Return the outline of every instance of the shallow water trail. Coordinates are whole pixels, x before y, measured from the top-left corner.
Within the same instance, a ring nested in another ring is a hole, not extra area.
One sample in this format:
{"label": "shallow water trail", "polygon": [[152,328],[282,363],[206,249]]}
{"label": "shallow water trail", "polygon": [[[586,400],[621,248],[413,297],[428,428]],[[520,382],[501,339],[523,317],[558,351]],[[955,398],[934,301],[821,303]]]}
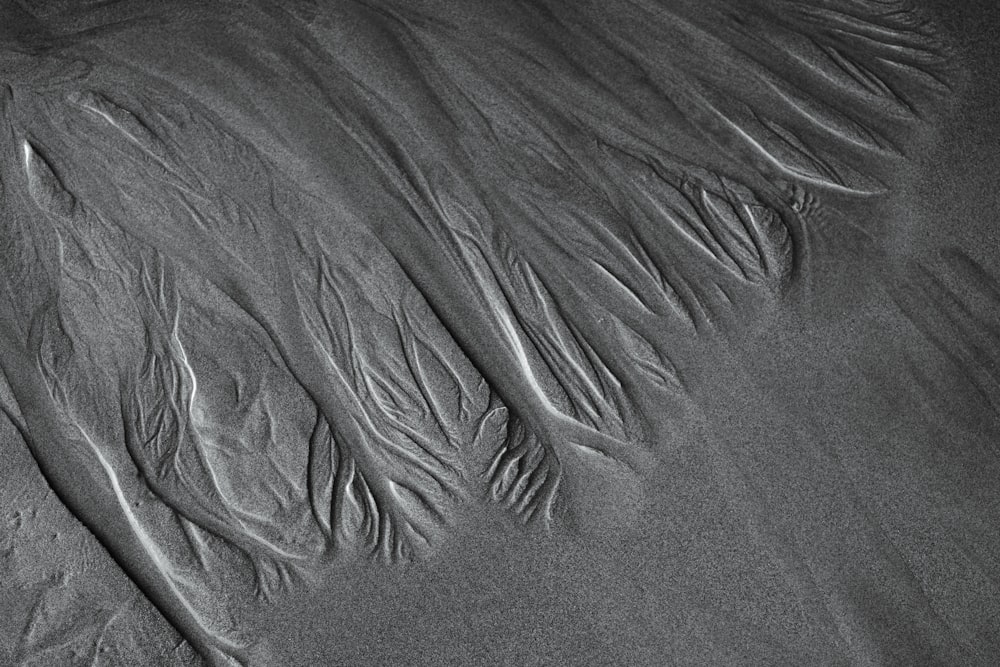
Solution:
{"label": "shallow water trail", "polygon": [[[151,550],[120,491],[114,472],[103,461],[100,469],[94,470],[93,450],[81,451],[54,422],[54,415],[45,407],[51,405],[51,398],[40,375],[19,361],[33,358],[9,323],[16,321],[6,301],[0,301],[0,366],[15,397],[21,418],[15,421],[39,468],[54,492],[66,506],[96,538],[148,599],[212,667],[226,667],[235,658],[241,666],[251,664],[243,647],[212,631],[176,585],[177,573]],[[87,475],[87,483],[81,483],[81,474]]]}
{"label": "shallow water trail", "polygon": [[[289,225],[274,211],[275,219],[258,220],[258,230],[264,241],[263,246],[274,250],[267,262],[269,270],[253,274],[241,269],[241,264],[229,261],[228,253],[211,236],[196,228],[181,236],[173,229],[136,225],[126,210],[112,218],[131,235],[155,247],[172,259],[204,276],[244,310],[266,331],[291,373],[316,403],[333,432],[336,445],[365,475],[364,482],[376,503],[372,511],[387,512],[396,497],[384,472],[388,453],[397,449],[379,434],[339,364],[343,360],[334,360],[320,353],[317,341],[308,334],[298,294],[284,250],[292,246]],[[377,548],[382,551],[390,529],[388,519],[383,517]],[[339,537],[344,526],[336,526],[335,536]]]}
{"label": "shallow water trail", "polygon": [[[4,241],[23,244],[7,266],[4,278],[5,295],[0,300],[0,367],[14,395],[16,413],[7,413],[18,428],[42,474],[65,506],[92,534],[155,607],[211,665],[250,664],[246,646],[219,633],[183,589],[185,578],[163,550],[167,545],[156,543],[133,508],[136,492],[134,481],[121,466],[121,456],[109,457],[96,440],[57,403],[68,398],[62,388],[51,388],[39,358],[38,339],[49,311],[59,308],[59,269],[44,264],[45,260],[61,261],[47,244],[52,216],[75,216],[81,212],[79,201],[68,192],[53,167],[15,128],[15,97],[9,89],[3,101],[4,132],[9,152],[20,148],[16,159],[3,160],[2,179],[4,234],[20,231],[24,236]],[[35,263],[24,266],[25,275],[33,278],[30,290],[16,293],[11,289],[20,278],[12,273],[27,260]]]}

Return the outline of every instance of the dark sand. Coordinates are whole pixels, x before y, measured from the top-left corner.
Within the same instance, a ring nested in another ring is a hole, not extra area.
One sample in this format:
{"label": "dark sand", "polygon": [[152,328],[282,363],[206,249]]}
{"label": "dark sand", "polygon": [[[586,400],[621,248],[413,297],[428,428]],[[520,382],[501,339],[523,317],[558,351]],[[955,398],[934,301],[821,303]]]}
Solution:
{"label": "dark sand", "polygon": [[0,505],[0,665],[992,665],[1000,662],[1000,233],[998,203],[1000,12],[992,2],[865,0],[502,0],[0,2]]}

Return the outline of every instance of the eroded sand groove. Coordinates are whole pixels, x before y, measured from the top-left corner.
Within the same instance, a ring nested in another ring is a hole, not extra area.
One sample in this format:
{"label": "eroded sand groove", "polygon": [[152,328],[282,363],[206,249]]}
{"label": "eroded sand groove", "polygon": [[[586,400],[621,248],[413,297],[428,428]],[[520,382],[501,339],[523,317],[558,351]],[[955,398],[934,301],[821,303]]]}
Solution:
{"label": "eroded sand groove", "polygon": [[[226,563],[248,559],[263,598],[328,560],[373,557],[395,562],[429,554],[470,502],[501,502],[522,519],[548,526],[565,515],[577,529],[605,530],[640,519],[645,476],[664,435],[651,425],[653,410],[683,412],[694,357],[806,291],[812,217],[826,196],[872,197],[884,192],[883,173],[905,159],[923,110],[948,88],[942,48],[931,30],[900,3],[850,0],[732,3],[637,0],[611,12],[603,3],[482,3],[457,9],[445,3],[223,3],[209,12],[195,3],[168,3],[161,10],[120,2],[121,21],[105,24],[108,8],[51,13],[4,54],[2,196],[5,297],[0,303],[0,358],[15,402],[4,406],[53,489],[183,635],[210,660],[249,659],[221,627],[226,613],[192,590]],[[182,66],[168,57],[177,48],[190,54]],[[163,31],[152,41],[143,27],[154,21]]]}

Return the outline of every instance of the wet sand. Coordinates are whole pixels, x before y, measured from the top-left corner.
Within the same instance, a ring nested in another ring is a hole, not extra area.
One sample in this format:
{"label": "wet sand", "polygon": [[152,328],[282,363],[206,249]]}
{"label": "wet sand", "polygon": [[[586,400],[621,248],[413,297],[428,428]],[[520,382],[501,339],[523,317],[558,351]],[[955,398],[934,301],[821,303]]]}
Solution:
{"label": "wet sand", "polygon": [[988,4],[859,0],[637,0],[633,2],[138,2],[4,2],[0,11],[0,409],[0,660],[3,664],[492,665],[991,665],[1000,657],[1000,546],[997,438],[1000,397],[1000,241],[995,223],[999,12]]}

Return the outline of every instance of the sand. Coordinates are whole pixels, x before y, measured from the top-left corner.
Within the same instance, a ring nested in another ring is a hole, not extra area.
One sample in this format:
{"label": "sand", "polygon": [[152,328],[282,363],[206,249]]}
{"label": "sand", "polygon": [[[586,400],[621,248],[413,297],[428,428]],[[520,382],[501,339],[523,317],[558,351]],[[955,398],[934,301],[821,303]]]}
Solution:
{"label": "sand", "polygon": [[1000,13],[990,2],[855,0],[402,1],[394,0],[6,2],[0,8],[0,662],[5,665],[991,665],[1000,660],[1000,458],[1000,235],[996,224]]}

